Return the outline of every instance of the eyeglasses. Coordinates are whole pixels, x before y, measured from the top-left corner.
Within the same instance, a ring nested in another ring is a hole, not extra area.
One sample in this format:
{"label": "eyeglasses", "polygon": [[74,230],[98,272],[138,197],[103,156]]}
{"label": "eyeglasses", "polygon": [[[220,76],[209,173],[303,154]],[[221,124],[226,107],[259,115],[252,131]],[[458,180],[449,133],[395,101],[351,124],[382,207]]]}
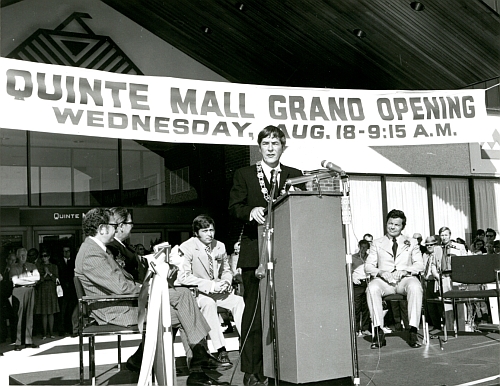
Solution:
{"label": "eyeglasses", "polygon": [[132,221],[124,221],[126,222],[121,222],[121,224],[125,224],[134,225],[134,222]]}
{"label": "eyeglasses", "polygon": [[116,231],[117,227],[121,224],[111,223],[106,224],[112,226],[113,226]]}

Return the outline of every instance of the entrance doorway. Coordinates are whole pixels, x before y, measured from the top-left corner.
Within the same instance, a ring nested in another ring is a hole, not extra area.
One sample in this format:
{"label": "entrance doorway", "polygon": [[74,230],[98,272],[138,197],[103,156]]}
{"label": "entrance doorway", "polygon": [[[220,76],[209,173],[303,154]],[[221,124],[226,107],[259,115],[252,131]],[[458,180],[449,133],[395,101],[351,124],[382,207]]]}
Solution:
{"label": "entrance doorway", "polygon": [[63,230],[53,231],[39,230],[35,232],[34,244],[40,253],[42,249],[47,250],[51,257],[51,262],[55,264],[63,257],[63,247],[69,247],[71,252],[71,257],[75,259],[77,251],[80,245],[80,233],[76,230]]}

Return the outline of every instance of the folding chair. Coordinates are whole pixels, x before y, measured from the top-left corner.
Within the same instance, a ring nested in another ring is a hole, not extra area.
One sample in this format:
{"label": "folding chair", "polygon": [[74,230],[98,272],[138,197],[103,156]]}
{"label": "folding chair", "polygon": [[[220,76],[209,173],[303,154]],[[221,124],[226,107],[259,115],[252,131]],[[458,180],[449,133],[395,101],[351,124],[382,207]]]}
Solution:
{"label": "folding chair", "polygon": [[[451,256],[451,271],[444,272],[441,274],[449,274],[453,283],[465,284],[465,286],[459,286],[459,288],[450,290],[443,293],[442,276],[440,279],[440,286],[442,295],[441,300],[442,304],[451,303],[453,307],[455,337],[458,337],[458,313],[457,304],[472,301],[486,301],[491,297],[496,297],[498,306],[499,318],[500,316],[500,286],[499,282],[500,262],[500,254],[489,254],[487,255]],[[496,282],[496,288],[492,289],[478,289],[476,288],[470,289],[466,286],[469,284],[478,284],[482,285]],[[445,333],[446,331],[446,313],[444,315]]]}
{"label": "folding chair", "polygon": [[101,303],[112,302],[109,306],[116,306],[116,302],[128,302],[138,300],[138,295],[121,295],[99,296],[86,296],[82,285],[79,279],[75,275],[74,282],[78,299],[79,323],[78,333],[79,337],[80,379],[80,384],[84,384],[84,366],[83,353],[84,339],[86,336],[89,340],[89,375],[91,379],[91,384],[95,386],[96,382],[95,375],[95,336],[117,335],[118,361],[118,371],[121,367],[121,335],[130,334],[139,334],[140,332],[137,325],[125,327],[110,324],[102,325],[97,325],[91,320],[90,315],[91,305],[95,303]]}

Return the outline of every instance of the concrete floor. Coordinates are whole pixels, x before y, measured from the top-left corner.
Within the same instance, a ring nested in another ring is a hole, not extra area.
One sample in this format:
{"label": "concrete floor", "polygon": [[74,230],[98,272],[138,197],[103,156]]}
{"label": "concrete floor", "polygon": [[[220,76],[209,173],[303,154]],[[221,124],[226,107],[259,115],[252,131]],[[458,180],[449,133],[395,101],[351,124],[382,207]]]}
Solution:
{"label": "concrete floor", "polygon": [[[485,386],[500,385],[500,336],[497,332],[477,333],[461,333],[458,338],[449,338],[448,342],[440,345],[439,339],[433,340],[419,349],[413,349],[407,346],[405,332],[387,334],[387,346],[379,350],[370,350],[370,337],[357,337],[359,382],[361,386],[413,385],[425,386],[478,385]],[[78,339],[69,337],[44,340],[35,338],[35,343],[40,344],[40,348],[36,349],[31,348],[16,352],[10,344],[0,344],[0,352],[5,353],[0,359],[0,385],[14,384],[39,385],[77,385],[79,381],[79,370]],[[123,368],[118,370],[116,364],[116,351],[114,339],[100,338],[97,345],[96,360],[97,385],[136,385],[139,375]],[[237,347],[238,343],[236,335],[226,339],[231,359],[235,365],[231,369],[221,372],[210,372],[211,376],[235,385],[242,385],[243,374],[239,371]],[[188,377],[181,343],[177,342],[174,346],[178,373],[177,386],[184,386]],[[125,336],[123,342],[123,356],[124,360],[134,352],[139,342],[136,336]],[[314,385],[350,385],[353,381],[348,378],[321,382]],[[86,384],[90,384],[88,380],[88,367],[85,368]],[[85,354],[85,367],[89,357]],[[288,383],[278,382],[282,386]],[[276,384],[271,380],[270,385]]]}

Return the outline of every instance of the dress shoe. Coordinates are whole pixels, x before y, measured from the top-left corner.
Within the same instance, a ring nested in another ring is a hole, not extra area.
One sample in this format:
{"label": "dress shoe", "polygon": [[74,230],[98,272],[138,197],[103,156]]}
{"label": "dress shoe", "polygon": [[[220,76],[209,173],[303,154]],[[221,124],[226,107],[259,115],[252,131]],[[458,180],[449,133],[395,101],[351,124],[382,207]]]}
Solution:
{"label": "dress shoe", "polygon": [[142,364],[143,352],[143,345],[142,340],[141,342],[136,351],[136,352],[129,357],[126,363],[126,367],[129,371],[136,372],[140,372],[141,364]]}
{"label": "dress shoe", "polygon": [[21,351],[22,350],[22,346],[20,345],[15,345],[15,351]]}
{"label": "dress shoe", "polygon": [[370,348],[373,349],[382,348],[380,347],[386,346],[385,332],[378,330],[380,331],[376,332],[372,339],[372,342]]}
{"label": "dress shoe", "polygon": [[203,372],[199,371],[195,372],[191,372],[187,379],[186,384],[188,386],[200,386],[223,385],[231,385],[227,382],[223,382],[217,381],[217,380],[210,377]]}
{"label": "dress shoe", "polygon": [[25,347],[28,348],[39,348],[39,346],[35,344],[26,344]]}
{"label": "dress shoe", "polygon": [[126,368],[130,371],[139,373],[141,368],[140,363],[138,364],[135,362],[133,356],[132,356],[130,357],[129,357],[126,363]]}
{"label": "dress shoe", "polygon": [[243,380],[243,382],[244,386],[266,386],[267,384],[267,379],[264,377],[259,377],[258,375],[254,374],[245,373]]}
{"label": "dress shoe", "polygon": [[411,332],[410,330],[409,337],[409,343],[408,341],[409,346],[413,348],[417,348],[421,347],[421,345],[418,341],[418,336],[416,332]]}
{"label": "dress shoe", "polygon": [[232,363],[231,362],[227,363],[223,363],[216,357],[208,353],[207,352],[207,356],[200,365],[204,369],[210,370],[223,371],[231,368],[232,367]]}
{"label": "dress shoe", "polygon": [[217,355],[217,359],[221,364],[223,366],[232,366],[232,364],[229,358],[227,351],[222,351]]}

